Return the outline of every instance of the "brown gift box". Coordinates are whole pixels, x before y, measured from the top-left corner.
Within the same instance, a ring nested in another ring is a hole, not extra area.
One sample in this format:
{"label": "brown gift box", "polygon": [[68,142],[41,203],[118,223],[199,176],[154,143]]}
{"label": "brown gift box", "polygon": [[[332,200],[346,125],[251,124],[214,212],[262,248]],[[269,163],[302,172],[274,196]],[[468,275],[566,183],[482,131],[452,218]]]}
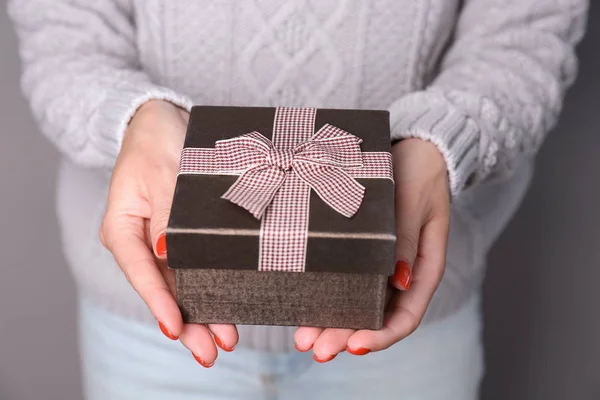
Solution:
{"label": "brown gift box", "polygon": [[[303,272],[258,271],[261,222],[245,209],[221,197],[240,175],[205,174],[179,174],[167,231],[168,266],[176,271],[177,301],[186,323],[226,323],[260,325],[294,325],[364,329],[381,329],[388,277],[393,273],[395,255],[394,191],[392,179],[381,178],[355,178],[366,190],[358,213],[349,218],[338,213],[311,190],[309,204],[308,225]],[[212,149],[218,140],[229,139],[255,131],[272,140],[277,108],[197,106],[192,108],[184,148]],[[314,133],[328,123],[362,139],[361,152],[391,152],[388,111],[367,110],[317,109],[314,119]]]}

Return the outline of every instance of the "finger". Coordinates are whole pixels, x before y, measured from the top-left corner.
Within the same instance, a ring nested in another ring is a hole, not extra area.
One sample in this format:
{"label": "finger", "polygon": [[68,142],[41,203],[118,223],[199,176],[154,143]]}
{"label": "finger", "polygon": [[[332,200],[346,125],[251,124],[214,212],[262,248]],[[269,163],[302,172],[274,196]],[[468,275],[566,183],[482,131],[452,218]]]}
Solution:
{"label": "finger", "polygon": [[218,352],[213,339],[207,326],[199,324],[185,324],[182,332],[180,338],[181,343],[191,351],[193,356],[199,364],[206,368],[209,368],[213,366],[217,357]]}
{"label": "finger", "polygon": [[166,260],[157,259],[155,261],[158,266],[160,272],[174,298],[176,298],[176,282],[175,271],[169,269]]}
{"label": "finger", "polygon": [[420,230],[423,222],[421,206],[417,201],[409,198],[402,198],[402,194],[397,193],[395,202],[396,208],[396,230],[397,234],[396,247],[396,262],[394,275],[390,278],[390,284],[400,291],[408,290],[412,281],[412,267],[416,259],[419,245]]}
{"label": "finger", "polygon": [[108,248],[113,254],[118,264],[133,287],[146,303],[154,316],[159,322],[164,333],[172,339],[176,339],[180,336],[183,326],[181,314],[172,294],[149,249],[146,244],[144,234],[144,222],[143,218],[126,215],[115,215],[109,211],[106,216],[103,225],[103,236]]}
{"label": "finger", "polygon": [[395,182],[395,199],[394,203],[395,207],[396,225],[396,262],[394,274],[389,281],[396,289],[403,291],[409,289],[412,279],[412,268],[417,256],[421,228],[424,222],[423,213],[423,204],[418,193],[415,193],[413,182],[406,179],[405,169],[407,161],[401,151],[401,146],[397,145],[393,147],[394,158],[395,162],[393,163]]}
{"label": "finger", "polygon": [[352,335],[347,343],[350,348],[364,348],[374,351],[382,350],[388,347],[411,334],[419,325],[422,319],[434,293],[442,279],[445,263],[448,228],[447,218],[433,219],[424,226],[421,236],[419,254],[415,263],[413,283],[410,290],[396,294],[388,307],[384,322],[384,327],[378,331],[361,330]]}
{"label": "finger", "polygon": [[223,351],[230,352],[234,350],[239,338],[238,332],[235,325],[229,324],[209,324],[208,326],[209,330],[213,333],[215,342]]}
{"label": "finger", "polygon": [[326,362],[332,360],[339,353],[346,350],[348,340],[355,331],[356,330],[350,329],[326,328],[321,334],[315,342],[313,349],[315,362]]}
{"label": "finger", "polygon": [[315,327],[298,327],[295,333],[294,338],[295,342],[295,346],[297,350],[302,352],[306,352],[312,349],[314,344],[324,329]]}
{"label": "finger", "polygon": [[148,188],[149,201],[151,206],[150,229],[150,237],[152,240],[154,253],[157,258],[166,260],[167,256],[166,230],[170,214],[176,182],[177,173],[177,169],[175,165],[161,165],[153,168],[153,175],[157,178],[152,180],[152,186]]}

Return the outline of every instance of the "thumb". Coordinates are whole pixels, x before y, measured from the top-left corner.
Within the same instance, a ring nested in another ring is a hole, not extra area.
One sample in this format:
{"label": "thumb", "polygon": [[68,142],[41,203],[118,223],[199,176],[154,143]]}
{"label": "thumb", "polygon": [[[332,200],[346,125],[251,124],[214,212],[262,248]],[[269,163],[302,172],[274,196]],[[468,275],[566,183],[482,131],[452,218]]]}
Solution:
{"label": "thumb", "polygon": [[152,242],[155,256],[160,259],[167,259],[166,233],[165,234],[170,214],[175,186],[176,178],[176,172],[171,180],[167,182],[163,181],[160,185],[155,186],[151,189],[150,196],[151,209],[150,226],[150,238]]}
{"label": "thumb", "polygon": [[412,281],[412,268],[415,262],[418,253],[421,224],[420,211],[417,207],[407,207],[402,204],[397,204],[396,215],[397,234],[396,249],[396,262],[394,275],[391,277],[390,282],[396,289],[403,291],[408,289]]}

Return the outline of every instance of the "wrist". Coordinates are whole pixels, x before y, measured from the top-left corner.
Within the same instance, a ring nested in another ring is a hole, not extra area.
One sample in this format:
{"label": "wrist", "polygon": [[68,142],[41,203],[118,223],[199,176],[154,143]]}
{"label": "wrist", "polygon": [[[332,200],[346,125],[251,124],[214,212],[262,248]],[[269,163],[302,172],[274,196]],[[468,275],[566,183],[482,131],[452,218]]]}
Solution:
{"label": "wrist", "polygon": [[132,117],[132,121],[135,119],[139,119],[144,117],[148,115],[154,115],[158,112],[166,108],[170,107],[174,109],[178,107],[169,102],[164,100],[155,99],[151,99],[142,104],[136,111]]}
{"label": "wrist", "polygon": [[416,138],[407,138],[396,141],[392,146],[393,154],[401,153],[400,157],[407,157],[418,156],[420,164],[424,163],[430,171],[447,174],[448,168],[445,158],[439,148],[433,143],[427,140]]}

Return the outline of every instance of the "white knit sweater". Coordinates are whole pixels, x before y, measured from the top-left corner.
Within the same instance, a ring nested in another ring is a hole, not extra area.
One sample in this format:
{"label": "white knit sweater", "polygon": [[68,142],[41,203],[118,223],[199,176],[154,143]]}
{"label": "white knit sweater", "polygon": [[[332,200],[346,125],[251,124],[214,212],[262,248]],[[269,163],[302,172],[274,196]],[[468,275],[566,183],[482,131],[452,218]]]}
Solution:
{"label": "white knit sweater", "polygon": [[[59,211],[67,257],[82,291],[117,312],[143,319],[151,318],[96,237],[102,215],[110,170],[118,154],[126,124],[139,106],[150,99],[165,99],[188,109],[192,104],[298,106],[390,109],[393,138],[417,137],[434,142],[446,158],[454,202],[447,272],[429,315],[443,316],[459,306],[478,285],[487,249],[522,197],[527,178],[517,178],[557,119],[565,90],[577,74],[573,47],[583,34],[587,7],[586,0],[467,0],[461,9],[458,0],[108,0],[9,0],[9,10],[20,38],[23,67],[23,87],[41,129],[65,155],[59,190]],[[290,328],[240,327],[241,345],[272,350],[286,350],[292,345]]]}

